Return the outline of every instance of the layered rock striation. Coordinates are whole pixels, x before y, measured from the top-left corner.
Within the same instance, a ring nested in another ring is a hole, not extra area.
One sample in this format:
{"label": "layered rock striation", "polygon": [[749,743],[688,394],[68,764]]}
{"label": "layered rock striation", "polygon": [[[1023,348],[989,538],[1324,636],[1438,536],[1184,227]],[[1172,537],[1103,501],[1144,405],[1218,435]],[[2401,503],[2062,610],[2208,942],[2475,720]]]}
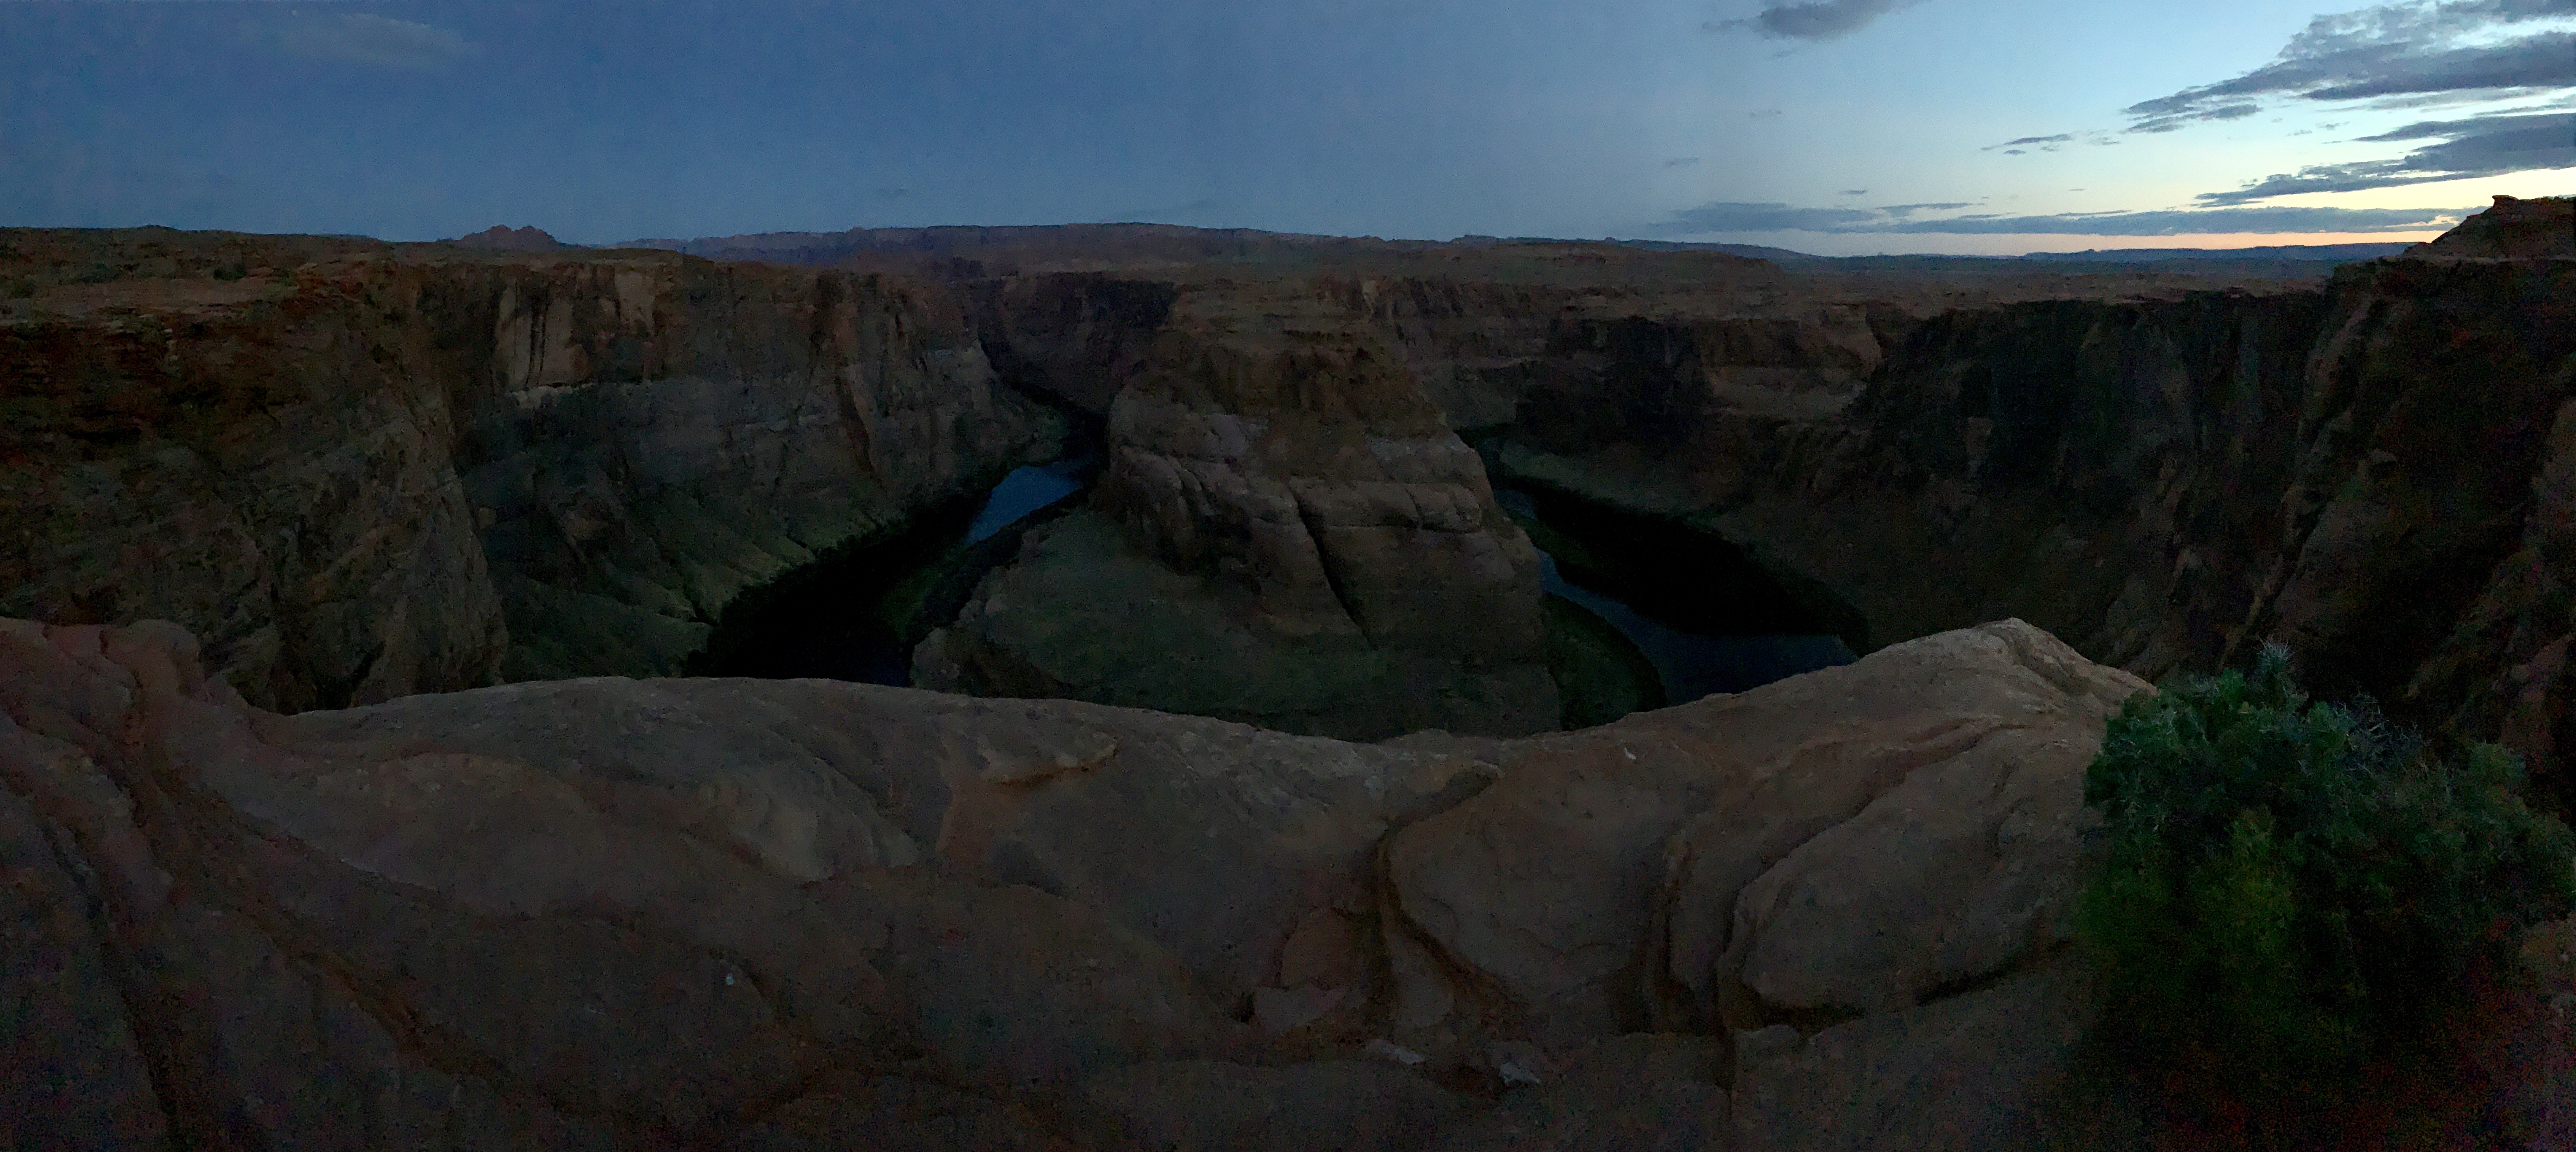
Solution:
{"label": "layered rock striation", "polygon": [[1297,731],[1370,739],[1427,727],[1502,736],[1554,728],[1559,704],[1544,663],[1539,555],[1495,504],[1479,458],[1453,433],[1397,357],[1368,329],[1313,299],[1206,293],[1184,300],[1109,408],[1106,466],[1089,510],[1030,535],[1015,566],[991,577],[977,601],[916,657],[920,684],[982,693],[1060,695],[1234,718]]}
{"label": "layered rock striation", "polygon": [[[2088,656],[2148,676],[2242,660],[2268,640],[2287,643],[2325,694],[2370,693],[2400,716],[2477,739],[2505,736],[2542,772],[2563,780],[2576,703],[2561,677],[2573,570],[2564,561],[2565,446],[2576,388],[2576,259],[2466,253],[2478,239],[2565,217],[2565,202],[2523,202],[2464,224],[2450,247],[2344,268],[2322,289],[2190,294],[2173,300],[2031,302],[1949,312],[1882,328],[1884,359],[1839,408],[1797,412],[1789,394],[1771,410],[1726,396],[1707,371],[1672,371],[1670,384],[1642,392],[1615,370],[1560,375],[1563,400],[1535,393],[1491,455],[1513,482],[1563,489],[1726,537],[1791,577],[1819,583],[1867,617],[1869,634],[1883,643],[2013,614],[2055,631]],[[1599,426],[1584,432],[1559,412],[1590,403]],[[1661,326],[1660,346],[1697,348],[1687,328]]]}
{"label": "layered rock striation", "polygon": [[[210,659],[250,698],[289,711],[530,677],[676,671],[734,595],[1053,448],[1055,418],[995,384],[980,347],[949,298],[846,273],[722,266],[674,255],[468,256],[440,247],[333,250],[150,231],[77,236],[79,250],[145,277],[56,285],[13,307],[0,328],[9,417],[0,434],[0,610],[74,623],[174,618],[202,635]],[[185,274],[210,259],[215,276]]]}

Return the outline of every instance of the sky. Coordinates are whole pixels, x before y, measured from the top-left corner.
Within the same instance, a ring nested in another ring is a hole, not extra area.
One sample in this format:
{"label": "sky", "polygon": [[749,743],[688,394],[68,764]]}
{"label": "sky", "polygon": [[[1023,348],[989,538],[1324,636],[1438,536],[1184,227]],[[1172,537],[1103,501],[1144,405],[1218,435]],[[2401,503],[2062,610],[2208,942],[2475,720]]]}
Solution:
{"label": "sky", "polygon": [[2047,251],[2427,239],[2492,197],[2576,194],[2576,0],[2443,0],[2363,6],[2316,0],[832,0],[405,2],[246,0],[0,0],[0,225],[214,228],[426,239],[532,224],[573,243],[891,226],[1139,221],[1414,239],[1483,235],[1755,242],[1826,254]]}

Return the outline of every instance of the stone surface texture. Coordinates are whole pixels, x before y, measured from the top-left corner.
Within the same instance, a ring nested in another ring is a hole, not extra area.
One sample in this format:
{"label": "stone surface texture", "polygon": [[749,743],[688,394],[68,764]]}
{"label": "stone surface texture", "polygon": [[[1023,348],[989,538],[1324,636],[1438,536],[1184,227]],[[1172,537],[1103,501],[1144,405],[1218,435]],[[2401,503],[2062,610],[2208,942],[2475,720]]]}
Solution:
{"label": "stone surface texture", "polygon": [[[1795,411],[1800,396],[1834,397],[1831,387],[1759,400],[1730,397],[1701,362],[1702,330],[1682,321],[1636,321],[1610,344],[1640,370],[1563,374],[1522,400],[1523,421],[1489,446],[1497,481],[1555,488],[1719,533],[1782,574],[1827,588],[1866,618],[1871,641],[1884,644],[2011,615],[2033,621],[2092,658],[2151,678],[2247,658],[2266,641],[2288,644],[2312,688],[2329,698],[2367,691],[2404,720],[2517,747],[2550,789],[2576,797],[2566,759],[2576,733],[2576,697],[2563,673],[2565,638],[2576,632],[2567,536],[2568,406],[2576,400],[2576,257],[2528,237],[2564,234],[2569,200],[2503,204],[2407,256],[2344,266],[2322,287],[2192,293],[2170,299],[2007,302],[1891,321],[1872,311],[1883,352],[1866,385],[1837,410]],[[1792,357],[1863,364],[1854,328],[1851,350]],[[1538,416],[1590,407],[1594,423]],[[1649,368],[1669,362],[1676,383],[1656,384]]]}
{"label": "stone surface texture", "polygon": [[1235,718],[1324,735],[1375,739],[1426,727],[1511,736],[1555,727],[1559,704],[1544,664],[1539,554],[1495,504],[1479,458],[1451,430],[1396,355],[1372,331],[1316,298],[1209,292],[1183,298],[1108,410],[1106,466],[1086,516],[1031,535],[1016,566],[993,576],[954,626],[916,660],[919,684],[956,690],[1077,697]]}
{"label": "stone surface texture", "polygon": [[[676,673],[735,594],[1054,447],[1055,419],[994,382],[980,347],[949,298],[845,273],[724,266],[659,252],[479,256],[446,246],[350,245],[331,251],[244,237],[225,279],[171,279],[192,247],[145,233],[103,245],[141,277],[52,287],[0,320],[9,419],[0,422],[0,611],[68,623],[172,618],[202,635],[210,658],[250,700],[292,711],[543,676]],[[18,234],[13,253],[35,261],[51,233]]]}
{"label": "stone surface texture", "polygon": [[[1976,1007],[2062,965],[2050,910],[2070,877],[2074,776],[2109,701],[2140,686],[2015,621],[1902,645],[1850,666],[1565,737],[1362,745],[1086,703],[968,698],[823,681],[567,679],[283,715],[245,705],[176,625],[64,626],[0,622],[0,826],[6,997],[42,1026],[10,1033],[7,1124],[20,1145],[258,1147],[970,1148],[1723,1148],[1824,1108],[1842,1126],[1940,1125],[1952,1106],[1924,1074],[1856,1096],[1853,1115],[1798,1085],[1844,1085],[1887,1060],[1944,1061],[1979,1126],[2041,1106],[2073,1008],[2053,1002],[2007,1014]],[[1766,1064],[1749,1113],[1730,1028],[1810,1020],[1820,1004],[1851,1018]],[[1772,828],[1751,864],[1712,862],[1718,825]],[[1731,938],[1687,923],[1676,903],[1734,908]],[[1810,786],[1841,797],[1821,813],[1799,804]],[[1720,1020],[1690,998],[1717,987]],[[1996,988],[1950,997],[1951,978]]]}

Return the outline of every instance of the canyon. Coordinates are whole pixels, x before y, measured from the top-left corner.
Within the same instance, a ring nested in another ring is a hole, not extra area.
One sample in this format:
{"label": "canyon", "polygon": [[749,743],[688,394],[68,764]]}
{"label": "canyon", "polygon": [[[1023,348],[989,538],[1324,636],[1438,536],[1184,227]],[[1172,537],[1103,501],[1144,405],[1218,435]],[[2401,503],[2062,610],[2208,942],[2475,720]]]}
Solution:
{"label": "canyon", "polygon": [[[2503,201],[2432,245],[2297,280],[2251,268],[1903,267],[1564,242],[1388,242],[1128,226],[783,236],[591,251],[500,228],[465,246],[142,230],[0,230],[0,818],[13,994],[36,1022],[8,1040],[17,1141],[102,1146],[1769,1148],[2149,1146],[2144,1088],[2078,1098],[2087,1000],[2065,913],[2083,858],[2082,776],[2109,713],[2164,674],[2227,667],[2278,641],[2323,696],[2365,695],[2445,739],[2498,739],[2522,754],[2545,803],[2576,802],[2576,200]],[[1830,640],[1844,654],[1700,698],[1599,621],[1579,629],[1550,582],[1572,580],[1690,635]],[[2476,1107],[2536,1140],[2576,1140],[2576,1070],[2542,1058],[2481,1080]],[[764,667],[763,647],[850,617],[894,642],[902,688]],[[969,545],[965,521],[1014,468],[1094,458],[1075,496]],[[2500,1033],[2566,1049],[2568,1022],[2541,1010]],[[2576,986],[2536,945],[2534,1004]]]}

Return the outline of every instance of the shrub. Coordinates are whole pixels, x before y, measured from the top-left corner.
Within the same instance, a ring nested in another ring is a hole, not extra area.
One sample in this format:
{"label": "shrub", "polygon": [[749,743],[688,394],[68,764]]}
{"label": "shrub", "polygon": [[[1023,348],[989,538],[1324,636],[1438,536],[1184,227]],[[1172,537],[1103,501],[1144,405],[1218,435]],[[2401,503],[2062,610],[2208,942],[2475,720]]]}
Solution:
{"label": "shrub", "polygon": [[2350,709],[2310,701],[2296,688],[2285,649],[2270,646],[2252,672],[2186,678],[2130,700],[2110,723],[2086,783],[2086,800],[2104,813],[2106,845],[2077,913],[2078,934],[2101,971],[2109,1021],[2156,1057],[2213,1062],[2251,1087],[2347,1071],[2448,1006],[2471,962],[2502,945],[2509,928],[2564,914],[2576,894],[2576,839],[2558,819],[2529,809],[2517,794],[2522,768],[2514,754],[2493,745],[2472,745],[2462,766],[2441,762],[2418,735],[2390,724],[2367,699]]}

